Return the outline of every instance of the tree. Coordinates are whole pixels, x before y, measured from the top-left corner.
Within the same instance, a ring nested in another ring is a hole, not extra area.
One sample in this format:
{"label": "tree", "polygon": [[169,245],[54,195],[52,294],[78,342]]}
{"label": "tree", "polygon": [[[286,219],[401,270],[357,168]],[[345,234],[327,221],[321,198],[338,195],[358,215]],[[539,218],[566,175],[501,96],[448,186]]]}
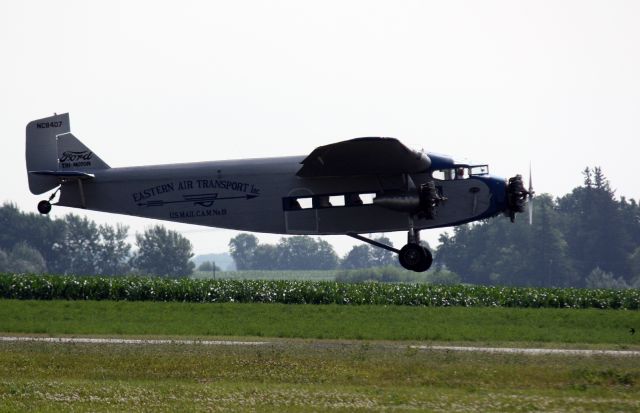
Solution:
{"label": "tree", "polygon": [[253,267],[252,261],[254,252],[258,245],[258,240],[255,235],[246,233],[241,233],[229,241],[230,254],[236,263],[236,268],[239,270],[243,270],[252,269]]}
{"label": "tree", "polygon": [[216,262],[208,261],[204,261],[198,266],[197,270],[201,272],[213,272],[215,268],[215,271],[221,271],[221,268],[214,263]]}
{"label": "tree", "polygon": [[21,212],[15,204],[9,203],[5,203],[0,208],[0,248],[9,253],[15,244],[24,242],[41,253],[47,264],[49,271],[58,272],[57,269],[62,267],[56,263],[65,257],[58,253],[58,246],[61,240],[64,236],[66,224],[63,220],[53,220],[48,216],[43,216],[39,214]]}
{"label": "tree", "polygon": [[454,229],[454,236],[445,234],[440,238],[441,244],[438,250],[437,261],[439,266],[444,266],[462,276],[464,282],[476,284],[490,284],[536,286],[569,286],[576,281],[575,272],[567,255],[567,245],[562,232],[557,229],[560,217],[555,210],[553,199],[547,195],[541,195],[536,198],[536,219],[532,227],[524,220],[518,220],[513,224],[503,219],[490,219],[477,224],[460,226]]}
{"label": "tree", "polygon": [[18,273],[45,273],[47,269],[45,260],[44,259],[40,252],[23,242],[17,244],[13,247],[9,256],[9,265],[10,271]]}
{"label": "tree", "polygon": [[253,251],[251,266],[252,269],[269,270],[280,269],[280,259],[279,255],[280,251],[278,250],[277,246],[269,244],[259,244]]}
{"label": "tree", "polygon": [[6,252],[0,249],[0,272],[25,273],[35,274],[38,273],[45,273],[47,269],[45,260],[39,252],[25,243],[22,242],[15,245],[9,253]]}
{"label": "tree", "polygon": [[301,270],[323,270],[336,268],[338,263],[338,258],[333,248],[327,241],[321,240],[316,240],[308,236],[294,236],[286,238],[282,237],[277,245],[278,269]]}
{"label": "tree", "polygon": [[586,278],[585,283],[587,288],[617,289],[629,288],[629,286],[626,282],[622,277],[614,277],[613,274],[603,271],[599,268],[595,268]]}
{"label": "tree", "polygon": [[108,225],[101,225],[98,230],[100,238],[96,261],[96,269],[98,274],[103,275],[122,275],[127,273],[130,269],[129,261],[131,245],[125,242],[128,235],[128,227],[117,223],[115,228]]}
{"label": "tree", "polygon": [[236,264],[238,270],[256,269],[263,270],[299,270],[332,269],[337,267],[338,257],[330,244],[323,240],[316,240],[308,236],[282,237],[276,245],[266,244],[259,244],[258,238],[251,234],[241,233],[229,241],[230,253]]}
{"label": "tree", "polygon": [[560,218],[554,208],[553,199],[548,195],[542,195],[536,198],[536,223],[532,226],[523,228],[525,245],[524,253],[520,257],[525,265],[517,276],[522,277],[517,281],[517,285],[565,287],[578,284],[579,280],[567,252],[567,243],[562,233],[558,228]]}
{"label": "tree", "polygon": [[8,272],[10,271],[9,266],[9,259],[8,255],[4,250],[0,249],[0,273],[4,272]]}
{"label": "tree", "polygon": [[623,212],[625,207],[615,199],[615,195],[602,171],[598,166],[592,169],[593,180],[591,186],[575,188],[572,192],[558,200],[558,210],[564,217],[561,228],[568,245],[568,253],[571,258],[580,278],[584,280],[593,269],[599,268],[616,276],[628,276],[628,257],[633,248],[633,244]]}
{"label": "tree", "polygon": [[[371,266],[380,267],[394,265],[398,263],[394,253],[388,250],[382,248],[370,246],[369,247],[371,250],[371,260],[372,258]],[[394,245],[389,238],[385,236],[379,236],[373,240],[392,247]]]}
{"label": "tree", "polygon": [[65,227],[60,242],[55,244],[55,251],[58,257],[53,268],[54,272],[78,275],[94,275],[98,273],[98,269],[96,263],[99,252],[100,233],[96,224],[85,217],[81,218],[80,216],[74,214],[70,214],[65,216],[63,220]]}
{"label": "tree", "polygon": [[[353,247],[343,258],[340,267],[346,269],[359,269],[379,267],[395,266],[399,264],[397,259],[394,253],[385,249],[365,244],[361,244]],[[380,236],[372,239],[373,240],[389,246],[393,246],[393,244],[389,238],[385,236]],[[424,241],[424,246],[429,247]]]}
{"label": "tree", "polygon": [[359,269],[370,268],[373,266],[371,264],[373,260],[371,256],[371,248],[367,245],[355,245],[352,248],[343,259],[341,263],[341,268],[346,269]]}
{"label": "tree", "polygon": [[629,258],[629,265],[632,278],[636,281],[640,281],[640,246],[632,253]]}
{"label": "tree", "polygon": [[193,257],[191,242],[180,234],[172,230],[168,230],[159,224],[148,229],[142,234],[136,234],[136,242],[138,249],[132,260],[133,266],[142,273],[167,277],[184,277],[192,274],[195,264],[189,260]]}

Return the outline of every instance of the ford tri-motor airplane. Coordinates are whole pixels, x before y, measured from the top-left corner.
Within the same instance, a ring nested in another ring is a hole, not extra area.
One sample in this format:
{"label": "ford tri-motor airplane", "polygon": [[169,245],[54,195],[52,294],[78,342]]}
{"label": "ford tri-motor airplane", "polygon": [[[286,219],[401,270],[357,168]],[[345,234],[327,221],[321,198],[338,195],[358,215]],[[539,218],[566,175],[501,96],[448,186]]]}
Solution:
{"label": "ford tri-motor airplane", "polygon": [[[57,189],[49,198],[38,203],[39,213],[50,213],[55,195],[61,193],[56,205],[245,231],[286,234],[325,235],[344,234],[397,253],[402,266],[413,271],[426,271],[432,263],[432,252],[420,245],[419,230],[451,226],[483,219],[503,213],[513,219],[516,213],[522,212],[533,192],[525,189],[520,174],[508,180],[489,175],[488,166],[456,162],[451,157],[411,150],[395,138],[356,138],[319,147],[306,156],[216,161],[165,165],[111,168],[71,133],[68,113],[29,122],[26,129],[26,161],[30,191],[35,195]],[[408,243],[399,250],[364,237],[360,234],[408,230]]]}

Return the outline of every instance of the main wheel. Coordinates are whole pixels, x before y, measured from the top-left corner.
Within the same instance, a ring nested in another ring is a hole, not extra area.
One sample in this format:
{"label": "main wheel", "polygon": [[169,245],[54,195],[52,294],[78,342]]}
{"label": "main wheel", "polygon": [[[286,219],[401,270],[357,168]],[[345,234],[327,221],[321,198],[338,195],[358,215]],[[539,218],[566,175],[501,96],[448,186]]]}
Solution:
{"label": "main wheel", "polygon": [[402,266],[406,269],[418,272],[425,271],[430,265],[432,260],[431,255],[425,248],[417,244],[406,244],[400,251],[399,256],[399,260]]}
{"label": "main wheel", "polygon": [[433,259],[432,253],[425,247],[421,247],[424,251],[424,256],[425,258],[421,266],[415,269],[414,271],[421,272],[427,271],[430,267],[432,265]]}
{"label": "main wheel", "polygon": [[50,202],[46,200],[45,200],[38,202],[37,208],[40,213],[44,215],[48,214],[51,211],[52,207]]}

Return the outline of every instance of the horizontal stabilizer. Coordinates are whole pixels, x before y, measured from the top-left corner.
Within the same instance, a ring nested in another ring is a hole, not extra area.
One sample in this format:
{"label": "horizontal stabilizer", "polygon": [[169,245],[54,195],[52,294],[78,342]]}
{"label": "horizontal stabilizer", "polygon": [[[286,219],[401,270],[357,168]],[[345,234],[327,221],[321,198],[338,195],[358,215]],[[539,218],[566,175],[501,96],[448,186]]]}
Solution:
{"label": "horizontal stabilizer", "polygon": [[95,175],[86,172],[76,171],[53,171],[48,170],[44,171],[29,171],[29,174],[35,175],[46,176],[50,176],[54,177],[72,179],[72,178],[83,179],[90,179],[95,177]]}

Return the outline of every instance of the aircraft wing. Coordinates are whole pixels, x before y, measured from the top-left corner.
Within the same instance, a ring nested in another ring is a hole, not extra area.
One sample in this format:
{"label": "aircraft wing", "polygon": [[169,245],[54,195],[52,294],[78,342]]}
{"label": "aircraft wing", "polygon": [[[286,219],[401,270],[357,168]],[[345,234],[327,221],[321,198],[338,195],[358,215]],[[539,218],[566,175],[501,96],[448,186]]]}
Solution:
{"label": "aircraft wing", "polygon": [[431,160],[426,154],[408,148],[398,140],[394,138],[365,137],[353,139],[318,147],[301,162],[303,166],[296,174],[301,177],[317,177],[369,175],[392,175],[418,173],[426,171],[431,166]]}

